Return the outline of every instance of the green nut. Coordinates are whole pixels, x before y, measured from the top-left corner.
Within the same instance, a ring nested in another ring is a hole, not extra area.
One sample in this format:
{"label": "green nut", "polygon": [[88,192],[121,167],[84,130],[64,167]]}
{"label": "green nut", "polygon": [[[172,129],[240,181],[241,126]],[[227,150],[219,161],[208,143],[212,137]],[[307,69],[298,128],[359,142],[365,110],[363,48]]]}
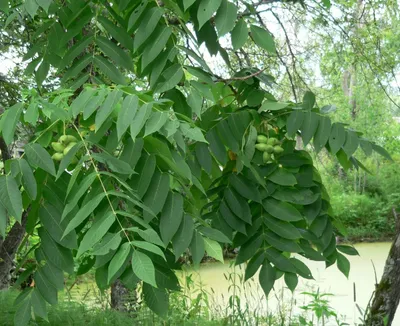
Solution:
{"label": "green nut", "polygon": [[275,146],[274,149],[274,153],[276,154],[280,154],[284,152],[284,149],[280,146]]}
{"label": "green nut", "polygon": [[63,154],[66,155],[76,144],[76,142],[70,142],[66,148],[64,149]]}
{"label": "green nut", "polygon": [[267,144],[268,140],[268,138],[266,136],[262,135],[258,135],[257,137],[257,141],[258,143],[262,143]]}
{"label": "green nut", "polygon": [[266,147],[267,146],[265,151],[271,154],[272,153],[274,152],[274,147],[272,145],[268,145],[267,143]]}
{"label": "green nut", "polygon": [[272,138],[272,137],[268,139],[268,143],[266,144],[273,146],[275,145],[276,139],[277,138]]}
{"label": "green nut", "polygon": [[59,138],[59,142],[65,145],[67,145],[72,142],[77,142],[77,138],[71,135],[63,135]]}
{"label": "green nut", "polygon": [[271,159],[271,154],[266,152],[265,152],[263,154],[263,161],[264,163],[268,163]]}
{"label": "green nut", "polygon": [[54,155],[53,153],[52,159],[55,161],[61,161],[63,159],[64,155],[63,153],[55,153]]}
{"label": "green nut", "polygon": [[63,153],[62,152],[64,151],[65,147],[64,145],[58,142],[52,142],[51,145],[53,149],[57,152]]}
{"label": "green nut", "polygon": [[264,152],[267,150],[268,146],[267,144],[256,144],[255,147],[257,150]]}

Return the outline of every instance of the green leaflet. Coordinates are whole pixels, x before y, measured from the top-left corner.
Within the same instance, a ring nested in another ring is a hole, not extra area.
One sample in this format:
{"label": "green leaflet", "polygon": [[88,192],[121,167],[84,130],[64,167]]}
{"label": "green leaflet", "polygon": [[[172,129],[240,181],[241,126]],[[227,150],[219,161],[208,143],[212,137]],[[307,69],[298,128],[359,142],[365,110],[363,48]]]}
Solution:
{"label": "green leaflet", "polygon": [[16,182],[14,178],[10,174],[5,176],[0,176],[0,202],[2,206],[6,209],[9,215],[14,217],[21,224],[21,217],[23,208],[22,203],[22,199],[20,191]]}
{"label": "green leaflet", "polygon": [[91,248],[101,240],[104,239],[105,234],[106,234],[111,226],[115,221],[115,216],[113,212],[109,211],[104,214],[100,216],[96,216],[96,217],[92,225],[85,235],[80,243],[77,255],[76,257],[78,258],[84,253]]}
{"label": "green leaflet", "polygon": [[234,4],[226,0],[222,0],[222,2],[219,8],[215,17],[215,22],[216,28],[218,32],[219,37],[220,37],[228,33],[234,28],[237,17],[237,13],[238,9]]}
{"label": "green leaflet", "polygon": [[155,132],[158,132],[165,124],[169,118],[169,114],[168,112],[160,111],[153,111],[146,123],[144,137],[145,137]]}
{"label": "green leaflet", "polygon": [[243,176],[239,174],[238,175],[234,174],[232,174],[229,178],[229,182],[238,193],[243,197],[256,202],[261,202],[261,197],[259,191],[256,186],[255,186],[248,180]]}
{"label": "green leaflet", "polygon": [[281,110],[285,108],[290,104],[288,103],[274,102],[268,101],[264,101],[258,112],[275,111]]}
{"label": "green leaflet", "polygon": [[281,251],[288,252],[301,252],[303,251],[297,243],[293,241],[280,237],[276,234],[270,231],[266,231],[265,233],[264,231],[265,240],[272,246],[277,249]]}
{"label": "green leaflet", "polygon": [[40,168],[54,176],[56,176],[56,172],[55,168],[54,163],[49,154],[41,145],[33,143],[32,143],[25,145],[25,152],[27,156],[27,158],[30,164],[35,167],[40,167]]}
{"label": "green leaflet", "polygon": [[120,231],[116,233],[108,233],[102,238],[100,242],[96,244],[93,248],[93,255],[106,255],[112,252],[118,248],[122,240]]}
{"label": "green leaflet", "polygon": [[199,232],[210,239],[223,243],[231,243],[231,240],[219,230],[208,227],[200,226],[198,229]]}
{"label": "green leaflet", "polygon": [[38,103],[34,102],[31,102],[23,117],[25,122],[32,124],[34,126],[36,126],[39,116]]}
{"label": "green leaflet", "polygon": [[124,100],[121,108],[118,114],[117,123],[117,128],[118,140],[120,140],[125,132],[131,124],[136,114],[138,109],[139,101],[138,97],[135,95],[127,95]]}
{"label": "green leaflet", "polygon": [[237,23],[233,30],[232,29],[231,36],[232,46],[234,50],[237,50],[244,46],[248,38],[248,28],[246,23],[242,17]]}
{"label": "green leaflet", "polygon": [[137,51],[142,44],[148,39],[155,29],[163,13],[163,9],[159,7],[154,7],[148,10],[143,18],[141,23],[135,35],[134,40],[134,51]]}
{"label": "green leaflet", "polygon": [[44,226],[54,240],[63,246],[67,248],[73,249],[77,249],[77,240],[75,232],[70,232],[66,237],[62,238],[66,228],[68,221],[61,219],[61,213],[53,206],[46,202],[39,208],[39,216],[43,226]]}
{"label": "green leaflet", "polygon": [[87,120],[96,110],[103,102],[107,95],[108,91],[104,89],[98,92],[96,96],[92,97],[94,98],[88,102],[83,109],[83,116],[84,120]]}
{"label": "green leaflet", "polygon": [[7,212],[3,205],[1,203],[0,205],[0,235],[3,239],[4,238],[6,237],[6,233],[7,223],[8,222],[7,217]]}
{"label": "green leaflet", "polygon": [[311,111],[315,104],[316,100],[315,94],[310,91],[308,91],[304,94],[303,98],[303,102],[302,106],[304,110],[306,110]]}
{"label": "green leaflet", "polygon": [[132,38],[125,30],[109,20],[101,15],[98,15],[96,19],[100,22],[110,35],[115,39],[122,45],[129,50],[133,50],[132,42]]}
{"label": "green leaflet", "polygon": [[313,279],[312,273],[311,272],[309,268],[301,261],[295,258],[290,258],[291,265],[292,264],[295,268],[297,273],[304,278],[309,279]]}
{"label": "green leaflet", "polygon": [[359,255],[358,251],[353,247],[349,246],[342,245],[338,245],[337,248],[337,249],[343,253],[347,254],[348,255]]}
{"label": "green leaflet", "polygon": [[48,281],[42,269],[38,269],[34,275],[34,277],[35,285],[40,293],[47,302],[53,305],[58,303],[57,294],[57,289],[50,283]]}
{"label": "green leaflet", "polygon": [[137,23],[139,19],[142,15],[147,6],[148,2],[148,0],[144,0],[140,2],[132,12],[129,18],[127,31],[128,30],[129,32]]}
{"label": "green leaflet", "polygon": [[23,301],[17,305],[17,308],[14,317],[14,325],[19,325],[23,326],[28,325],[31,318],[31,310],[32,306],[31,301],[32,301],[30,296],[26,298]]}
{"label": "green leaflet", "polygon": [[309,205],[313,203],[318,199],[320,195],[318,193],[314,193],[309,189],[299,188],[301,189],[294,188],[294,189],[284,187],[286,188],[281,188],[276,191],[272,194],[272,197],[278,200],[287,202],[298,205]]}
{"label": "green leaflet", "polygon": [[146,241],[132,241],[131,244],[136,247],[155,254],[161,257],[165,260],[166,260],[165,256],[161,249],[157,246],[153,244]]}
{"label": "green leaflet", "polygon": [[248,205],[247,201],[237,194],[237,192],[228,187],[225,191],[224,194],[224,198],[225,200],[232,212],[245,222],[249,224],[252,224],[252,217],[249,205]]}
{"label": "green leaflet", "polygon": [[128,70],[132,70],[133,68],[133,62],[129,55],[114,43],[104,37],[100,36],[96,36],[96,43],[102,51],[105,54],[109,57],[118,65]]}
{"label": "green leaflet", "polygon": [[102,106],[100,107],[96,115],[95,121],[96,131],[97,132],[110,115],[121,98],[123,94],[121,90],[116,89],[109,93],[109,94],[106,99]]}
{"label": "green leaflet", "polygon": [[293,240],[295,240],[301,238],[301,235],[297,228],[293,226],[293,225],[289,223],[272,217],[264,216],[264,222],[267,227],[272,231],[278,235],[286,239]]}
{"label": "green leaflet", "polygon": [[315,134],[317,130],[319,123],[319,116],[315,113],[311,111],[307,112],[305,112],[304,116],[304,120],[302,125],[301,128],[301,134],[303,141],[305,147],[310,141]]}
{"label": "green leaflet", "polygon": [[131,262],[133,271],[136,276],[145,283],[146,283],[154,287],[157,287],[155,277],[155,269],[152,260],[145,254],[137,250],[135,250],[132,255],[132,259]]}
{"label": "green leaflet", "polygon": [[228,206],[225,201],[222,201],[220,207],[219,212],[221,216],[230,227],[235,231],[241,232],[242,234],[246,234],[246,228],[244,222],[235,215]]}
{"label": "green leaflet", "polygon": [[343,146],[343,150],[346,154],[349,159],[354,153],[357,149],[359,145],[359,140],[357,135],[356,132],[349,130],[347,130],[346,133],[346,140]]}
{"label": "green leaflet", "polygon": [[93,59],[93,63],[100,69],[103,74],[107,76],[110,80],[116,84],[122,85],[126,85],[126,80],[124,76],[114,65],[104,58],[100,56],[95,56]]}
{"label": "green leaflet", "polygon": [[[391,161],[393,160],[388,152],[382,147],[378,145],[374,144],[372,144],[372,148],[373,150],[387,159]],[[364,144],[366,147],[365,141]]]}
{"label": "green leaflet", "polygon": [[7,145],[10,145],[14,139],[15,131],[16,127],[21,115],[24,105],[24,103],[17,103],[6,111],[7,113],[3,119],[2,124],[2,128],[0,128],[4,140]]}
{"label": "green leaflet", "polygon": [[134,171],[138,173],[132,177],[129,183],[132,187],[137,193],[140,199],[142,198],[146,192],[151,182],[153,174],[155,173],[156,165],[156,159],[154,155],[149,155],[146,153],[141,156]]}
{"label": "green leaflet", "polygon": [[289,136],[294,137],[303,124],[305,113],[299,110],[294,110],[289,116],[287,122],[287,131]]}
{"label": "green leaflet", "polygon": [[178,193],[174,192],[170,192],[167,198],[161,214],[160,221],[160,229],[161,237],[165,245],[169,243],[175,234],[178,230],[182,220],[183,216],[183,197]]}
{"label": "green leaflet", "polygon": [[287,286],[291,291],[293,293],[297,286],[298,282],[298,278],[297,274],[293,273],[291,273],[287,272],[286,274],[285,272],[284,279]]}
{"label": "green leaflet", "polygon": [[185,122],[181,123],[180,124],[180,129],[185,137],[186,137],[197,142],[202,142],[207,143],[206,139],[205,139],[201,129],[195,126],[191,126],[191,125]]}
{"label": "green leaflet", "polygon": [[263,243],[263,235],[259,232],[254,235],[240,247],[240,250],[235,262],[236,265],[241,264],[253,257],[258,251],[262,245]]}
{"label": "green leaflet", "polygon": [[111,170],[114,172],[126,175],[130,175],[134,172],[128,163],[121,160],[105,152],[97,154],[92,154],[93,159],[94,159],[99,162],[106,164],[109,168]]}
{"label": "green leaflet", "polygon": [[314,137],[314,147],[317,153],[324,148],[330,137],[331,127],[331,120],[327,117],[325,117],[321,116],[319,122],[318,128],[316,133]]}
{"label": "green leaflet", "polygon": [[169,297],[168,292],[164,289],[160,289],[155,287],[148,284],[144,284],[143,287],[143,293],[144,299],[148,307],[152,310],[157,314],[162,317],[166,316],[166,315],[168,311],[169,301]]}
{"label": "green leaflet", "polygon": [[200,233],[195,230],[191,242],[190,246],[190,250],[192,257],[193,263],[195,267],[199,267],[200,264],[204,256],[205,252],[205,243],[203,238],[200,234]]}
{"label": "green leaflet", "polygon": [[250,28],[252,37],[254,42],[260,47],[272,54],[275,54],[276,51],[274,39],[273,38],[269,31],[255,25],[251,25]]}
{"label": "green leaflet", "polygon": [[73,196],[71,199],[70,196],[67,197],[67,201],[63,212],[62,215],[62,219],[64,219],[70,211],[71,212],[77,205],[79,200],[83,195],[87,193],[87,191],[94,181],[98,175],[94,172],[85,177],[81,182],[79,185],[78,190]]}
{"label": "green leaflet", "polygon": [[295,267],[289,259],[280,252],[274,248],[270,248],[266,250],[265,255],[266,253],[266,258],[272,263],[273,263],[275,267],[282,271],[287,272],[291,272],[295,273],[296,271]]}
{"label": "green leaflet", "polygon": [[[40,293],[38,289],[34,289],[32,292],[31,297],[31,302],[33,310],[35,316],[38,316],[42,318],[47,321],[48,320],[46,303],[43,297]],[[19,325],[23,324],[17,323],[15,324]]]}
{"label": "green leaflet", "polygon": [[165,247],[165,245],[157,233],[157,232],[152,229],[148,228],[150,229],[142,230],[138,229],[134,231],[138,234],[138,235],[146,241],[162,247]]}
{"label": "green leaflet", "polygon": [[27,162],[23,159],[22,158],[18,160],[19,166],[20,171],[22,175],[22,179],[21,181],[24,188],[32,200],[35,200],[37,196],[37,183],[34,175],[31,168]]}
{"label": "green leaflet", "polygon": [[108,267],[108,283],[112,282],[111,281],[125,263],[127,260],[131,251],[131,244],[128,242],[126,242],[121,245],[116,253],[112,259]]}
{"label": "green leaflet", "polygon": [[259,276],[259,281],[262,288],[266,297],[267,298],[274,285],[276,276],[276,272],[274,268],[272,267],[268,261],[269,260],[264,260]]}
{"label": "green leaflet", "polygon": [[153,105],[152,103],[146,103],[138,109],[138,111],[134,117],[134,118],[130,126],[130,133],[133,140],[135,140],[137,136],[140,132],[151,114]]}
{"label": "green leaflet", "polygon": [[245,274],[245,281],[246,281],[255,275],[258,270],[262,264],[265,258],[265,254],[261,251],[258,251],[248,262],[246,267]]}
{"label": "green leaflet", "polygon": [[219,243],[213,240],[206,238],[204,238],[204,248],[207,253],[209,256],[214,258],[222,263],[224,263],[223,252],[222,254],[222,249]]}
{"label": "green leaflet", "polygon": [[[143,198],[143,203],[152,210],[152,212],[156,215],[161,212],[167,197],[170,185],[170,179],[168,174],[161,173],[157,168],[151,180],[149,187],[146,193]],[[145,210],[143,217],[146,222],[150,222],[154,217]]]}
{"label": "green leaflet", "polygon": [[58,66],[59,70],[63,69],[67,66],[71,64],[75,58],[79,55],[92,43],[94,38],[93,36],[89,36],[89,37],[82,38],[82,40],[77,42],[71,47],[68,50],[64,55],[61,61]]}
{"label": "green leaflet", "polygon": [[74,117],[75,117],[84,110],[85,107],[88,102],[93,100],[93,98],[97,91],[95,89],[89,88],[79,94],[79,95],[72,103],[70,107],[70,111],[71,110]]}
{"label": "green leaflet", "polygon": [[197,0],[183,0],[183,4],[184,10],[185,11],[193,5],[196,1]]}
{"label": "green leaflet", "polygon": [[277,218],[284,221],[296,221],[303,220],[303,218],[299,211],[296,208],[290,204],[285,202],[278,201],[274,199],[270,198],[268,198],[263,201],[263,206],[268,213]]}
{"label": "green leaflet", "polygon": [[143,52],[142,59],[142,66],[141,64],[142,71],[151,63],[155,60],[162,51],[166,45],[172,33],[171,27],[162,26],[155,31],[156,35],[152,41],[152,42],[148,44],[145,48]]}
{"label": "green leaflet", "polygon": [[201,29],[204,24],[208,21],[210,20],[210,19],[220,6],[222,2],[222,0],[201,0],[200,4],[198,8],[197,15],[198,24],[199,24],[198,28]]}
{"label": "green leaflet", "polygon": [[345,142],[346,138],[346,135],[345,130],[342,124],[338,123],[334,123],[331,130],[329,140],[329,144],[331,153],[334,155],[339,151]]}
{"label": "green leaflet", "polygon": [[193,236],[194,224],[191,216],[189,215],[184,215],[184,217],[181,222],[181,224],[178,230],[174,236],[172,240],[173,250],[175,255],[175,259],[178,260],[181,255],[189,246],[191,242]]}
{"label": "green leaflet", "polygon": [[62,236],[63,238],[66,236],[73,230],[86,220],[86,219],[97,207],[104,198],[106,194],[102,193],[92,199],[84,205],[72,219],[68,224]]}
{"label": "green leaflet", "polygon": [[174,64],[163,72],[161,75],[160,79],[154,91],[157,93],[163,93],[171,89],[177,85],[184,77],[184,72],[181,65],[179,64]]}
{"label": "green leaflet", "polygon": [[48,233],[44,228],[40,228],[38,231],[41,242],[41,247],[48,260],[54,265],[65,271],[70,274],[74,273],[73,272],[74,265],[71,251],[59,245],[52,239]]}
{"label": "green leaflet", "polygon": [[195,151],[196,157],[198,161],[202,167],[208,174],[212,174],[212,158],[208,148],[207,144],[202,143],[198,143],[197,145],[196,143]]}
{"label": "green leaflet", "polygon": [[270,175],[268,177],[269,180],[279,185],[284,186],[292,186],[298,183],[295,176],[287,170],[283,168],[278,168]]}

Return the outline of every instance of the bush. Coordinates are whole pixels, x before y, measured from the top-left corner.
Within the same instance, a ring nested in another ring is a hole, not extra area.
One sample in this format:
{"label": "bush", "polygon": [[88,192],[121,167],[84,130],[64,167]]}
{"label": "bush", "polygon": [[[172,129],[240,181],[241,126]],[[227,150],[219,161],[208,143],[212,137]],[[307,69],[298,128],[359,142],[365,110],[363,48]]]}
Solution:
{"label": "bush", "polygon": [[365,160],[365,164],[372,174],[365,174],[364,171],[358,172],[353,170],[343,174],[341,178],[337,179],[338,171],[335,163],[326,158],[323,165],[320,170],[328,191],[331,197],[331,203],[333,210],[334,216],[340,220],[347,227],[349,240],[361,240],[366,239],[370,240],[385,239],[390,238],[394,232],[395,219],[393,209],[400,214],[400,156],[393,156],[394,162],[383,160],[378,161],[374,158]]}

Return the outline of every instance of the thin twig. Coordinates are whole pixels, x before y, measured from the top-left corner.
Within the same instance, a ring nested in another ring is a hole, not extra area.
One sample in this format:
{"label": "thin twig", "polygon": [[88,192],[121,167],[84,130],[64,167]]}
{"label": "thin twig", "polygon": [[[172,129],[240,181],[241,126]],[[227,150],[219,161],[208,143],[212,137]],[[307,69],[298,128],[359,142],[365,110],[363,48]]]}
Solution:
{"label": "thin twig", "polygon": [[257,76],[264,72],[267,69],[265,68],[262,69],[256,72],[249,75],[237,77],[233,77],[225,79],[218,79],[215,81],[219,82],[223,82],[238,81],[243,81]]}

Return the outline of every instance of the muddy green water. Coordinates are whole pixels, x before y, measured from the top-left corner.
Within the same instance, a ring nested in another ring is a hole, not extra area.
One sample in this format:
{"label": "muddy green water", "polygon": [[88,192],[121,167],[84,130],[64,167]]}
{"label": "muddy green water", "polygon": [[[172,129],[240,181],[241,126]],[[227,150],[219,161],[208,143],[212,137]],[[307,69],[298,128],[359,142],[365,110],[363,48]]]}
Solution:
{"label": "muddy green water", "polygon": [[[222,307],[226,307],[229,297],[234,294],[239,297],[243,309],[247,308],[252,312],[257,311],[262,314],[273,313],[284,310],[288,315],[291,300],[296,303],[297,307],[309,302],[309,298],[300,293],[306,291],[315,291],[319,288],[320,292],[334,294],[329,298],[331,307],[347,322],[352,325],[359,320],[360,314],[356,306],[357,303],[362,309],[366,307],[374,290],[375,278],[374,265],[376,272],[376,276],[379,281],[382,274],[386,258],[390,248],[391,243],[363,243],[355,245],[361,256],[347,256],[351,264],[351,271],[348,279],[334,266],[326,269],[324,263],[307,261],[307,264],[311,270],[315,279],[313,281],[301,279],[293,296],[286,287],[282,278],[276,282],[274,289],[267,300],[263,297],[263,293],[258,284],[258,274],[244,284],[240,284],[240,279],[244,274],[243,268],[232,266],[229,261],[223,263],[211,263],[203,264],[199,270],[186,270],[179,275],[183,285],[188,276],[193,283],[192,296],[197,294],[200,288],[209,293],[211,307],[217,311]],[[91,292],[84,301],[93,300],[93,284],[82,284],[73,290],[74,296],[82,297],[85,292],[91,288]],[[400,325],[400,313],[397,314],[393,325]],[[292,314],[300,313],[299,308],[294,308]],[[232,287],[233,279],[235,279],[238,287]]]}

